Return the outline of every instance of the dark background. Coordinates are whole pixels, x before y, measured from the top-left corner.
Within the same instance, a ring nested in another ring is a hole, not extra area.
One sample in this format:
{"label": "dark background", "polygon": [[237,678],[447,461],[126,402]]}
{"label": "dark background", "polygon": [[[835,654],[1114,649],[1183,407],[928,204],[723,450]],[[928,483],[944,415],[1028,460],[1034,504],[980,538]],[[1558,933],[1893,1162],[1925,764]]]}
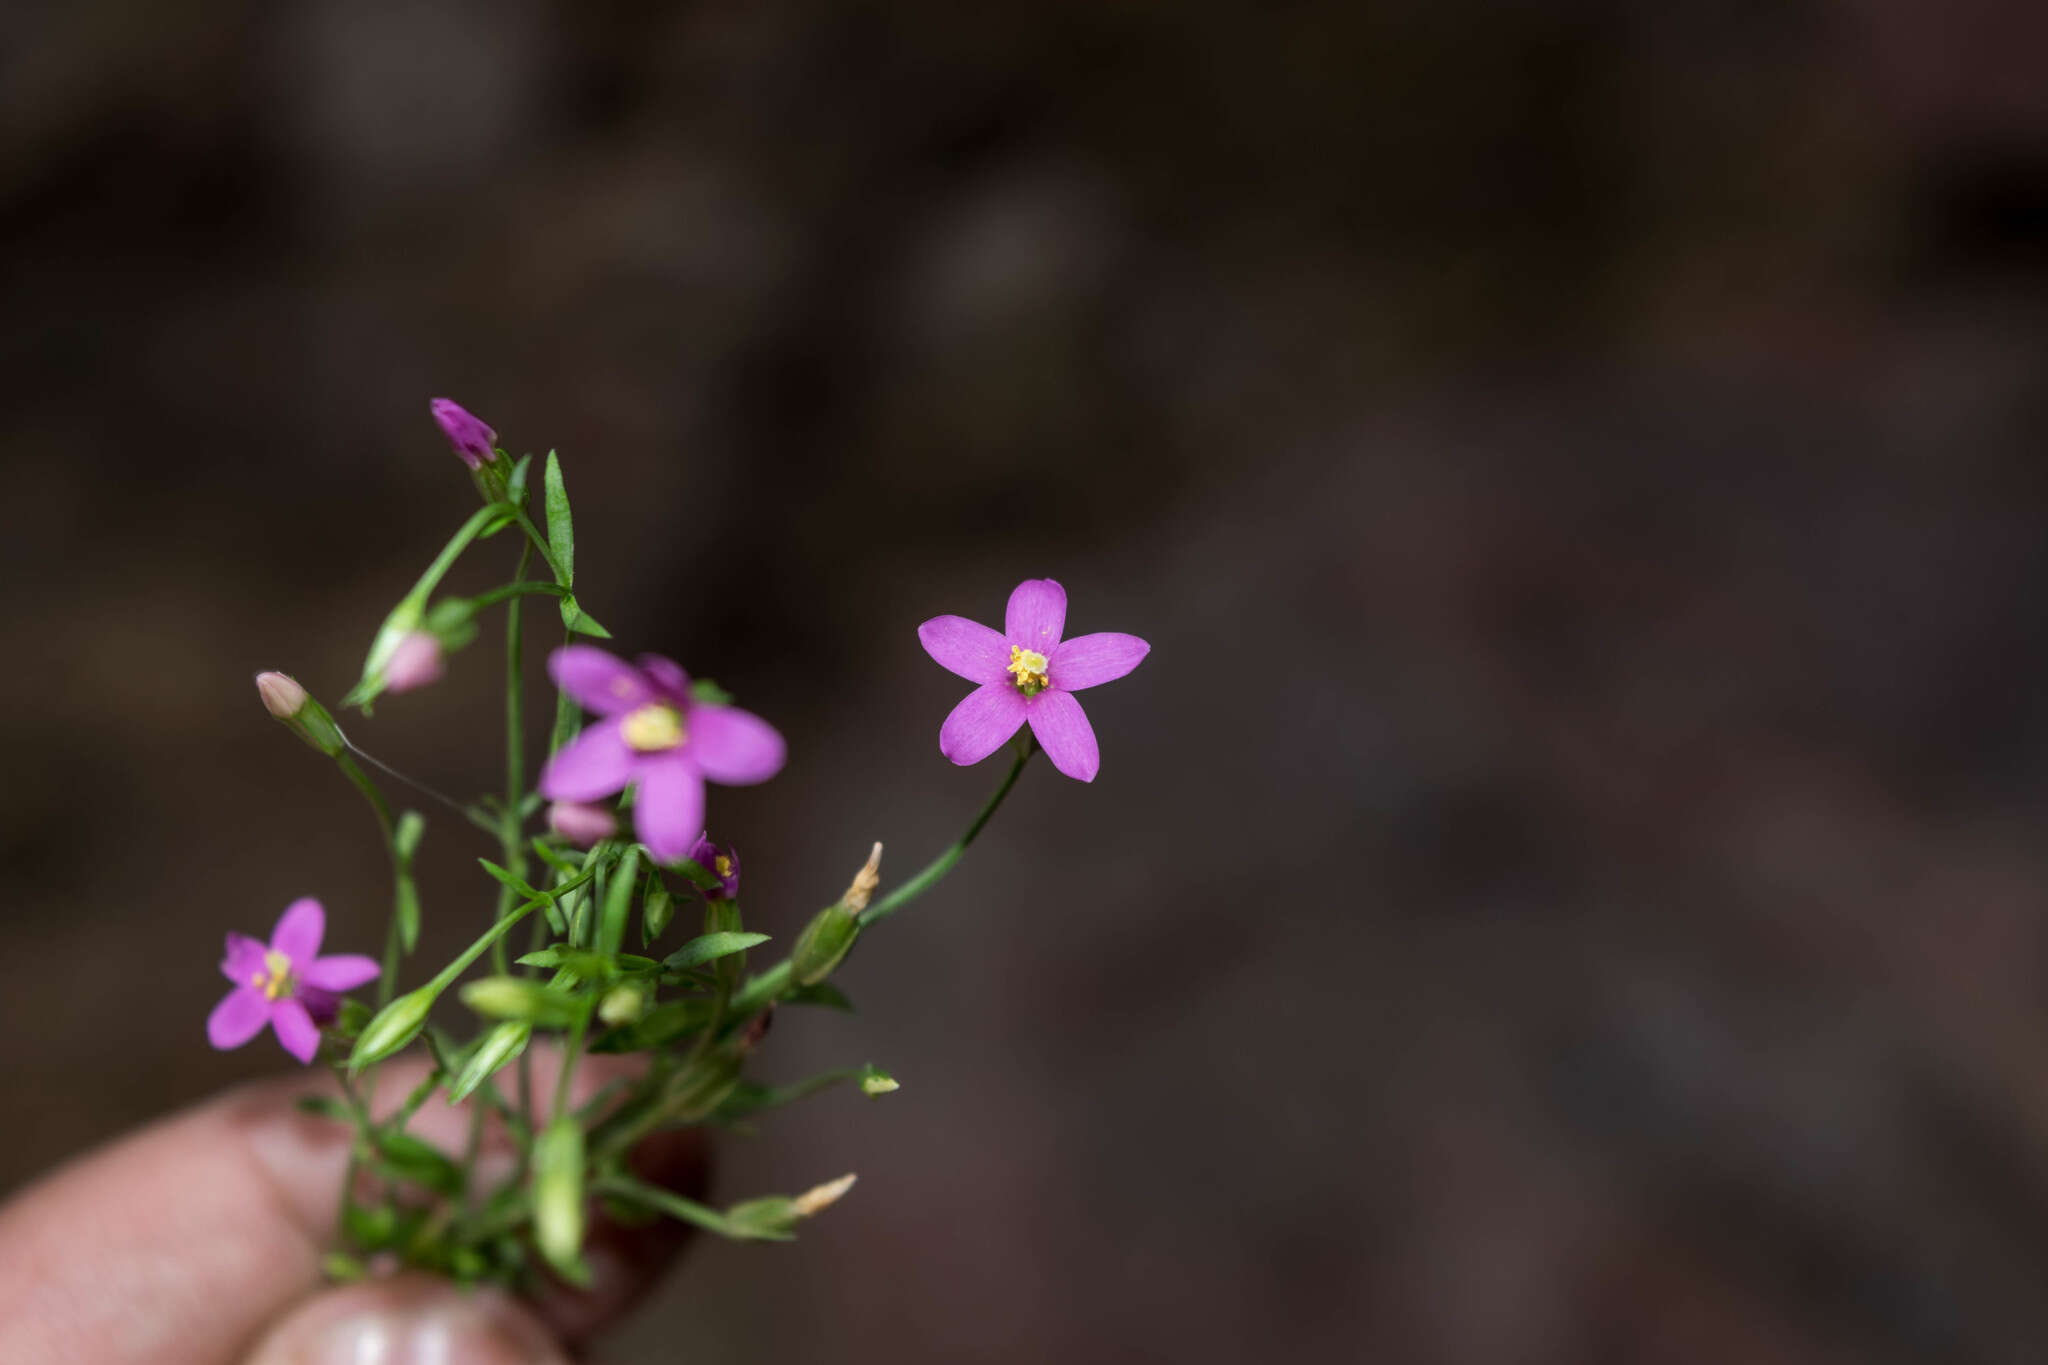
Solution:
{"label": "dark background", "polygon": [[[793,1249],[703,1245],[609,1358],[862,1361],[2021,1362],[2048,1357],[2048,895],[2042,279],[2048,230],[2048,12],[2033,4],[1128,5],[325,3],[168,6],[88,0],[0,17],[0,427],[7,587],[0,723],[6,973],[0,1185],[280,1060],[268,1044],[216,1056],[201,1037],[223,929],[263,930],[294,895],[324,898],[336,947],[375,948],[387,873],[357,797],[260,712],[249,675],[276,666],[337,697],[383,613],[474,501],[425,404],[455,395],[520,451],[560,447],[576,499],[583,601],[621,637],[719,679],[789,736],[791,765],[766,788],[713,793],[713,826],[745,851],[751,917],[788,936],[882,837],[899,876],[948,841],[999,774],[945,764],[935,730],[965,685],[925,660],[913,627],[941,611],[995,621],[1019,577],[1063,579],[1073,631],[1128,629],[1156,646],[1144,668],[1086,698],[1105,756],[1092,788],[1039,769],[944,890],[874,936],[841,975],[862,1013],[784,1018],[766,1057],[774,1077],[872,1058],[905,1083],[885,1103],[829,1094],[723,1149],[722,1196],[795,1189],[851,1168],[863,1183]],[[348,726],[370,750],[440,787],[478,792],[498,780],[490,637],[436,686]],[[468,939],[486,910],[471,834],[441,818],[425,846],[430,954]]]}

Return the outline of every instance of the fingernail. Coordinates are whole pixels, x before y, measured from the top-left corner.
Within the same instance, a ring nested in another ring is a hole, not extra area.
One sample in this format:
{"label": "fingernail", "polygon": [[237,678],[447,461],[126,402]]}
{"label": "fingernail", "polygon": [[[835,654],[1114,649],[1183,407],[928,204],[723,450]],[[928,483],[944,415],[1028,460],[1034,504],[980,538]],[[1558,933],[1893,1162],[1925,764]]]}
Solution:
{"label": "fingernail", "polygon": [[250,1365],[567,1365],[567,1358],[534,1321],[498,1294],[395,1281],[335,1291],[302,1308],[271,1334],[250,1358]]}

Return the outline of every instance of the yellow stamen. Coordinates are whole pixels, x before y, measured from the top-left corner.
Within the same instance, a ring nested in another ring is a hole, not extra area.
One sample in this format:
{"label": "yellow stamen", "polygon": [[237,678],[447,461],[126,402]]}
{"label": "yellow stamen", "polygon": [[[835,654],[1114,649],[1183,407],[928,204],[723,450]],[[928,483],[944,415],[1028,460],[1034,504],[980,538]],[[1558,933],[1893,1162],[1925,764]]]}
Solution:
{"label": "yellow stamen", "polygon": [[1048,687],[1047,669],[1048,663],[1046,656],[1040,652],[1012,645],[1010,649],[1010,661],[1006,669],[1014,676],[1017,687],[1028,695],[1034,695]]}
{"label": "yellow stamen", "polygon": [[292,981],[292,962],[288,956],[275,950],[267,950],[263,962],[265,970],[252,976],[251,985],[261,990],[266,998],[273,1001],[290,992]]}
{"label": "yellow stamen", "polygon": [[724,854],[718,854],[713,861],[717,875],[722,878],[726,878],[732,876],[732,863],[730,857]]}
{"label": "yellow stamen", "polygon": [[654,703],[637,709],[627,715],[621,725],[622,736],[632,749],[642,752],[656,752],[676,748],[683,744],[687,737],[681,714],[674,707],[661,703]]}

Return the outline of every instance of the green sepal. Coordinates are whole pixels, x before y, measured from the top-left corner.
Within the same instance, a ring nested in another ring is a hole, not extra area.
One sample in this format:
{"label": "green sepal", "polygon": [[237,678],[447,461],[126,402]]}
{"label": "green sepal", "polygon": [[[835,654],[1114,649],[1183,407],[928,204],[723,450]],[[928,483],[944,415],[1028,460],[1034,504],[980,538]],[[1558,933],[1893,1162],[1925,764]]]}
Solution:
{"label": "green sepal", "polygon": [[369,1007],[352,998],[344,998],[340,1003],[335,1020],[329,1027],[329,1033],[339,1042],[352,1043],[371,1019],[372,1013]]}
{"label": "green sepal", "polygon": [[478,862],[490,876],[529,900],[551,899],[550,893],[539,891],[506,869],[484,858],[477,858]]}
{"label": "green sepal", "polygon": [[794,1228],[801,1219],[793,1199],[786,1196],[768,1196],[733,1205],[724,1211],[724,1220],[729,1230],[727,1235],[744,1240],[795,1241]]}
{"label": "green sepal", "polygon": [[733,704],[734,695],[709,678],[692,680],[690,689],[691,701],[700,705],[723,706]]}
{"label": "green sepal", "polygon": [[611,633],[580,607],[574,595],[567,595],[559,600],[561,618],[566,629],[598,639],[611,639]]}
{"label": "green sepal", "polygon": [[658,876],[650,876],[651,884],[643,896],[642,912],[643,946],[648,946],[658,939],[672,921],[675,913],[675,901],[667,887]]}
{"label": "green sepal", "polygon": [[[531,453],[522,455],[512,466],[504,484],[504,500],[514,506],[524,507],[525,503],[532,461]],[[550,452],[550,463],[554,457]]]}
{"label": "green sepal", "polygon": [[605,899],[594,946],[599,955],[615,955],[622,948],[626,922],[638,881],[640,854],[637,846],[629,849],[616,867],[609,872]]}

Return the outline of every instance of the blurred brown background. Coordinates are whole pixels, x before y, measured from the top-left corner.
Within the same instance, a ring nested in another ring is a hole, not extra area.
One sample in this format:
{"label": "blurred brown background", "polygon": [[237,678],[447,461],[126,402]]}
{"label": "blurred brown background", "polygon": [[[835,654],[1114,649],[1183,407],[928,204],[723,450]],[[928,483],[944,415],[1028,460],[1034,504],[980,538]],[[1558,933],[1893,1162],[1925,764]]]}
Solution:
{"label": "blurred brown background", "polygon": [[[336,697],[383,612],[473,502],[424,405],[456,395],[520,450],[562,449],[579,515],[582,597],[628,646],[669,652],[780,724],[794,757],[772,785],[714,794],[713,827],[745,851],[751,916],[787,936],[881,837],[901,875],[950,838],[999,773],[943,763],[936,728],[964,685],[924,659],[913,627],[940,611],[994,620],[1019,577],[1062,578],[1073,628],[1148,635],[1149,663],[1087,699],[1105,754],[1091,789],[1039,770],[945,889],[869,942],[842,976],[861,1014],[783,1019],[771,1074],[874,1059],[905,1082],[886,1103],[829,1094],[723,1151],[731,1198],[859,1170],[860,1190],[789,1249],[706,1246],[609,1346],[610,1359],[871,1361],[2016,1362],[2048,1359],[2048,809],[2041,283],[2048,260],[2048,28],[2035,4],[1035,6],[347,2],[176,6],[85,0],[0,16],[0,421],[8,582],[0,718],[7,967],[0,1184],[281,1059],[204,1047],[220,931],[264,929],[294,895],[324,897],[338,947],[371,945],[387,895],[382,855],[354,795],[259,711],[249,675],[278,666]],[[465,793],[497,781],[491,640],[350,732],[386,760]],[[472,835],[436,818],[425,851],[431,953],[468,938],[485,909]]]}

